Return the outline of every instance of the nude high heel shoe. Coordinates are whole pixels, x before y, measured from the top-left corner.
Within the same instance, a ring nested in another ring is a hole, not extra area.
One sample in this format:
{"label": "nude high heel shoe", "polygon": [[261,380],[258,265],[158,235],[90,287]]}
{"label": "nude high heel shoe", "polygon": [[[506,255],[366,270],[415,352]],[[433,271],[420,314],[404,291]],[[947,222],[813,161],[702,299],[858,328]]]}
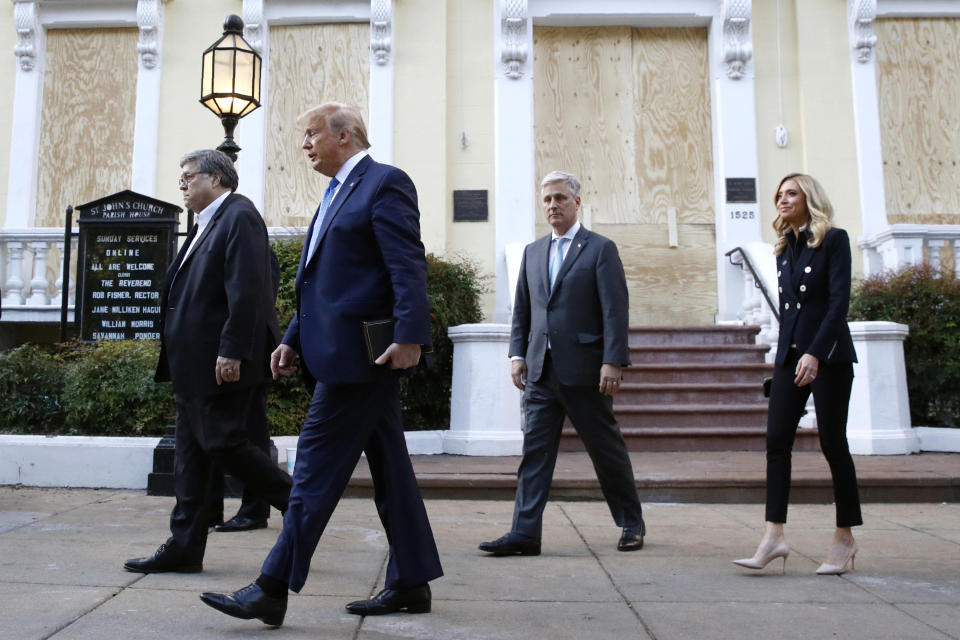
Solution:
{"label": "nude high heel shoe", "polygon": [[840,575],[848,571],[847,566],[849,563],[849,570],[853,571],[855,563],[855,557],[858,550],[856,543],[850,548],[850,555],[839,565],[830,564],[825,562],[816,570],[816,574],[821,575]]}
{"label": "nude high heel shoe", "polygon": [[782,572],[785,573],[785,566],[787,558],[790,553],[790,549],[785,540],[781,540],[774,546],[762,554],[759,548],[757,552],[752,558],[739,559],[732,562],[736,565],[755,570],[760,570],[764,568],[773,560],[777,558],[783,558],[783,563]]}

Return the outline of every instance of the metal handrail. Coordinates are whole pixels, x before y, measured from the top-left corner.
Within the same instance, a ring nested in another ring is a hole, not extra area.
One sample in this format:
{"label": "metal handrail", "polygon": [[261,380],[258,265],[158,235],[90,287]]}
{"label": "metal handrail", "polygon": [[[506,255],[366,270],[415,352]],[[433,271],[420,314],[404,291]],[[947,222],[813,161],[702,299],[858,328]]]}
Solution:
{"label": "metal handrail", "polygon": [[[778,312],[778,305],[774,303],[771,297],[747,253],[743,248],[738,246],[725,253],[726,256],[732,265],[740,267],[742,269],[744,264],[747,266],[754,280],[754,286],[760,289],[762,294],[778,323],[781,320]],[[733,260],[732,255],[738,251],[742,257],[743,262],[739,263]]]}

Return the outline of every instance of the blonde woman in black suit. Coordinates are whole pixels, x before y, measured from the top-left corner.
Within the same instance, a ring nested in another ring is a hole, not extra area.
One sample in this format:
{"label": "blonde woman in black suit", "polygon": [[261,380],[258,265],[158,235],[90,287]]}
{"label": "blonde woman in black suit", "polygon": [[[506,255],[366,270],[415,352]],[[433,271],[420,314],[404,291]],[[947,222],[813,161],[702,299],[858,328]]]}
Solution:
{"label": "blonde woman in black suit", "polygon": [[773,224],[778,236],[775,248],[780,302],[780,331],[769,404],[767,434],[766,531],[753,557],[734,561],[736,565],[759,570],[776,558],[783,558],[784,567],[790,551],[782,530],[786,520],[791,470],[791,451],[799,421],[809,396],[813,392],[821,448],[831,470],[836,508],[836,528],[826,560],[817,570],[818,574],[842,574],[853,567],[857,546],[850,528],[862,524],[855,468],[846,439],[846,423],[856,355],[846,319],[851,287],[851,250],[847,232],[832,225],[833,209],[820,183],[806,174],[789,174],[781,180],[774,199],[779,214]]}

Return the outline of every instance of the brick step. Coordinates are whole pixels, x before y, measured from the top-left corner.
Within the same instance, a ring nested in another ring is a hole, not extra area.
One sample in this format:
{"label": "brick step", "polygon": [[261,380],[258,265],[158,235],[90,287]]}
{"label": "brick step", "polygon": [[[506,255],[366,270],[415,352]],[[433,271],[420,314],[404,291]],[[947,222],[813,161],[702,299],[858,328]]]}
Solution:
{"label": "brick step", "polygon": [[725,364],[739,363],[746,364],[764,362],[764,356],[769,349],[769,345],[741,344],[728,344],[724,345],[653,345],[637,347],[630,346],[630,354],[631,362],[635,364],[675,363],[680,364],[700,363]]}
{"label": "brick step", "polygon": [[623,370],[624,382],[631,383],[746,383],[761,385],[764,378],[772,376],[773,365],[760,362],[758,363],[726,363],[722,366],[712,363],[653,363],[635,364]]}
{"label": "brick step", "polygon": [[[765,451],[766,435],[765,427],[749,426],[657,427],[636,427],[624,426],[621,422],[621,431],[629,451],[639,452],[650,451]],[[808,429],[798,429],[793,451],[820,451],[817,428]],[[560,446],[560,451],[584,451],[583,445],[572,426],[568,424],[563,428]]]}
{"label": "brick step", "polygon": [[765,403],[719,404],[701,404],[685,403],[676,404],[619,405],[615,407],[615,415],[622,427],[689,427],[712,426],[724,427],[753,426],[765,428],[766,423],[767,407]]}
{"label": "brick step", "polygon": [[678,404],[684,403],[703,404],[733,404],[756,403],[766,406],[766,400],[763,396],[761,381],[745,383],[641,383],[625,382],[614,397],[614,407],[625,405]]}
{"label": "brick step", "polygon": [[634,326],[629,329],[629,346],[668,345],[710,345],[733,344],[754,344],[756,336],[761,328],[757,326],[738,326],[720,325],[716,326],[699,326],[685,327],[663,326]]}

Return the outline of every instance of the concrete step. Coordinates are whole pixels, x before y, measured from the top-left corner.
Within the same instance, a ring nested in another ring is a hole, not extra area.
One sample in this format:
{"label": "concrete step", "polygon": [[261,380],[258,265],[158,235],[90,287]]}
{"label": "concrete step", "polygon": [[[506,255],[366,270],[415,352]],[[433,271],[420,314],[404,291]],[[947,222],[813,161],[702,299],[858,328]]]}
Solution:
{"label": "concrete step", "polygon": [[626,382],[622,384],[619,391],[614,397],[614,406],[646,404],[677,404],[682,403],[705,404],[734,404],[759,403],[766,407],[767,401],[763,396],[761,381],[746,383],[642,383]]}
{"label": "concrete step", "polygon": [[741,364],[764,363],[764,356],[769,349],[769,345],[741,344],[723,344],[721,345],[650,345],[635,347],[631,346],[630,353],[631,362],[636,365],[663,363],[688,364],[695,363],[730,364],[737,363]]}
{"label": "concrete step", "polygon": [[712,326],[677,327],[673,326],[634,326],[629,329],[629,343],[630,347],[639,346],[662,345],[710,345],[733,344],[754,344],[756,336],[761,328],[757,326],[737,326],[720,325]]}
{"label": "concrete step", "polygon": [[[766,433],[765,426],[650,426],[641,427],[633,426],[626,426],[621,422],[621,430],[629,452],[657,451],[688,451],[695,456],[698,452],[713,451],[765,451]],[[798,429],[793,451],[819,451],[818,429]],[[560,451],[584,451],[584,447],[572,425],[566,423],[562,432]]]}
{"label": "concrete step", "polygon": [[722,427],[747,426],[765,427],[766,423],[767,405],[763,403],[723,404],[702,404],[685,403],[681,404],[663,404],[621,405],[616,407],[615,414],[622,427],[683,427],[716,426]]}
{"label": "concrete step", "polygon": [[623,370],[625,383],[683,383],[687,384],[700,383],[745,383],[761,385],[764,378],[772,376],[773,365],[761,362],[725,364],[721,367],[714,363],[704,363],[653,363],[635,364]]}
{"label": "concrete step", "polygon": [[[765,457],[762,451],[631,451],[630,456],[640,497],[643,502],[763,503],[765,492]],[[910,456],[855,456],[861,500],[865,503],[890,502],[917,503],[960,502],[960,467],[957,453],[924,453]],[[516,472],[521,457],[475,457],[451,455],[410,456],[424,497],[435,499],[498,499],[512,501],[516,490]],[[794,449],[790,504],[812,503],[828,505],[833,501],[830,471],[821,453]],[[576,499],[603,500],[589,456],[584,451],[559,453],[550,493],[551,500]],[[350,480],[348,494],[370,496],[374,491],[368,465],[361,461]],[[757,518],[762,520],[762,507],[758,507]]]}

